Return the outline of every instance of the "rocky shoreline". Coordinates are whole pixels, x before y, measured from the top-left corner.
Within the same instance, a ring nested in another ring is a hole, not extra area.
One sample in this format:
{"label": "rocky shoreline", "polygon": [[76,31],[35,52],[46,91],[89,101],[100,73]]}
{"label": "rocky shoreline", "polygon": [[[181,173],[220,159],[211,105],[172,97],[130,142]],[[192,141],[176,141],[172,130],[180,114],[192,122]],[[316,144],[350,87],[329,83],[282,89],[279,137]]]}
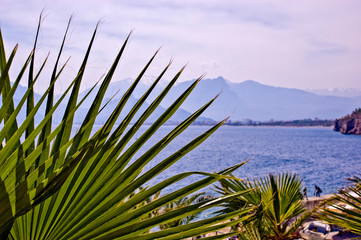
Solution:
{"label": "rocky shoreline", "polygon": [[338,119],[335,120],[334,129],[335,131],[339,131],[344,134],[350,134],[361,135],[361,108],[357,109],[352,113],[342,118]]}

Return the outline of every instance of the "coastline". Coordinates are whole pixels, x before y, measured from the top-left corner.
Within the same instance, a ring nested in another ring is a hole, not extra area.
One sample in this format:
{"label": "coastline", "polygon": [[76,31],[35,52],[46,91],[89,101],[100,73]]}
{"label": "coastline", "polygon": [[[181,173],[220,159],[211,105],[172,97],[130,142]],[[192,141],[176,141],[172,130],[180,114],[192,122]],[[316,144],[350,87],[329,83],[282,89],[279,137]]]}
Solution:
{"label": "coastline", "polygon": [[252,127],[259,128],[263,127],[278,128],[328,128],[333,129],[333,126],[324,126],[320,125],[312,126],[288,126],[270,125],[233,125],[225,124],[222,126],[237,127]]}

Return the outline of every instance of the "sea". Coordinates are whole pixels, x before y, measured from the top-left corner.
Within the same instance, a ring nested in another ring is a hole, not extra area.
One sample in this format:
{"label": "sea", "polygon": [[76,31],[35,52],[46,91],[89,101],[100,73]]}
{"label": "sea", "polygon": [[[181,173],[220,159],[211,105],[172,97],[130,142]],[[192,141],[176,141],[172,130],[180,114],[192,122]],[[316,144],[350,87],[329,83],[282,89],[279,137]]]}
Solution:
{"label": "sea", "polygon": [[[267,176],[271,173],[275,174],[287,172],[297,174],[303,179],[303,185],[307,187],[309,196],[313,196],[314,185],[318,185],[322,190],[322,194],[335,193],[339,189],[350,184],[346,179],[355,176],[361,176],[361,136],[351,135],[344,135],[327,127],[254,127],[232,126],[222,126],[212,135],[200,145],[166,170],[158,175],[148,184],[152,185],[181,172],[196,171],[214,173],[249,159],[247,163],[234,172],[235,176],[242,179],[252,179]],[[164,149],[143,169],[146,171],[156,164],[184,146],[193,139],[208,130],[211,126],[190,126],[187,130],[173,140],[173,142]],[[172,130],[176,126],[162,126],[143,147],[141,151],[135,155],[133,161]],[[194,175],[165,189],[165,193],[175,190],[201,179],[202,175]],[[135,136],[134,140],[138,138],[149,126],[143,126],[140,132]],[[212,192],[212,186],[210,186],[205,192]]]}

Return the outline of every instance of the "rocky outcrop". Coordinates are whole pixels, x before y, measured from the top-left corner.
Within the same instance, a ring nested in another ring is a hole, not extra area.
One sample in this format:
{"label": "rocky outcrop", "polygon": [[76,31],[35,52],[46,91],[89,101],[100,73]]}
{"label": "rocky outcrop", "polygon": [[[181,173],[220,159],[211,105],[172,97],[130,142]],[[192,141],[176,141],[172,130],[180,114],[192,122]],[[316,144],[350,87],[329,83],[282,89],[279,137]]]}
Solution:
{"label": "rocky outcrop", "polygon": [[335,131],[339,131],[344,134],[352,134],[361,135],[361,108],[357,109],[353,112],[353,113],[342,118],[338,119],[335,120],[334,129]]}

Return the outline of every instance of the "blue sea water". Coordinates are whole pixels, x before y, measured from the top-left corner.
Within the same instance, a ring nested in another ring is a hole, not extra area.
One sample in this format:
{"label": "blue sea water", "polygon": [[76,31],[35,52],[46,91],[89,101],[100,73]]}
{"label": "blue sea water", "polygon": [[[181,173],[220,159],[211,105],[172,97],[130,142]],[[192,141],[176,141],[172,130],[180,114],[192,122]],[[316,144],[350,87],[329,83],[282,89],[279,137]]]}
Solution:
{"label": "blue sea water", "polygon": [[[298,174],[303,180],[308,189],[308,196],[312,195],[314,184],[320,186],[324,194],[335,192],[347,183],[346,178],[361,174],[361,136],[349,135],[344,135],[329,128],[317,128],[259,127],[243,127],[223,126],[203,143],[149,183],[153,184],[181,172],[192,171],[217,172],[248,159],[252,159],[233,174],[240,178],[253,178],[267,175],[271,173],[292,172]],[[146,167],[145,171],[207,130],[210,126],[191,126],[168,146]],[[162,126],[144,147],[143,152],[172,130],[176,126]],[[199,178],[192,176],[170,187],[167,191],[172,191],[195,181]],[[140,152],[135,158],[140,157]]]}

